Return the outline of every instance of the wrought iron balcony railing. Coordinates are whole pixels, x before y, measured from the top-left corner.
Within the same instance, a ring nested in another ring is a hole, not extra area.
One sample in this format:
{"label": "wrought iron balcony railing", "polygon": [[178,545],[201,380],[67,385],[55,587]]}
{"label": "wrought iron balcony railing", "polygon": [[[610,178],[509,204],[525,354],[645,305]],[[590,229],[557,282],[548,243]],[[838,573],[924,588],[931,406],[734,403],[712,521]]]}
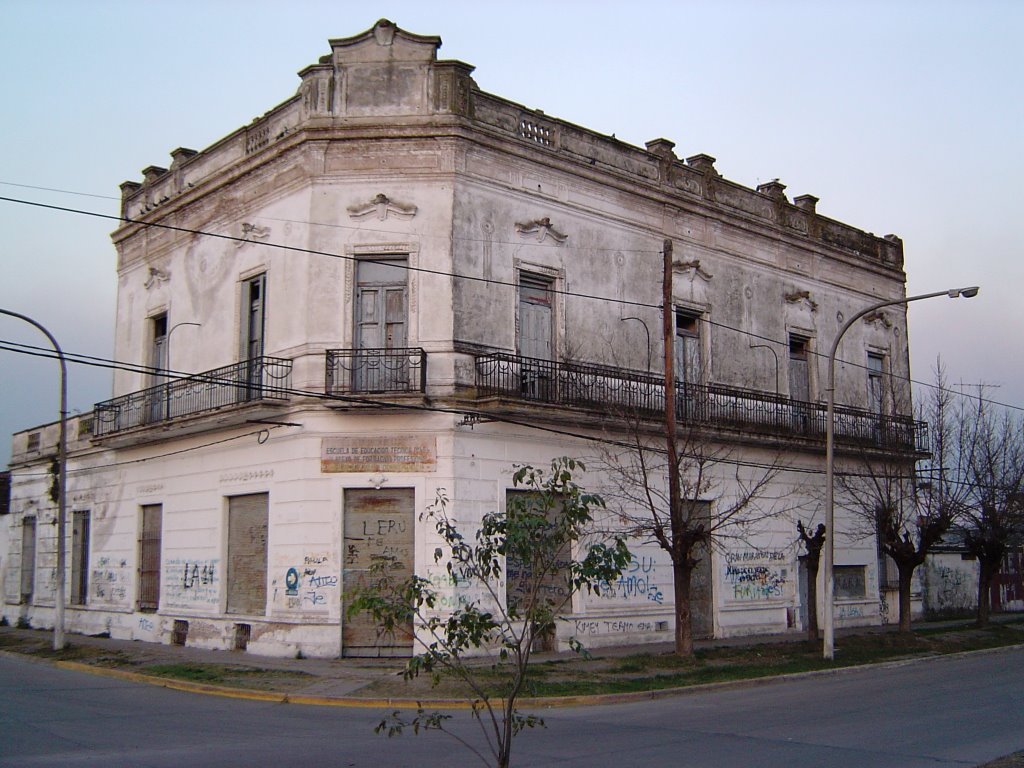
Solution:
{"label": "wrought iron balcony railing", "polygon": [[194,415],[244,403],[263,400],[282,400],[288,397],[292,360],[263,356],[190,376],[173,380],[136,392],[99,403],[95,407],[94,436],[102,437],[142,426],[156,424],[180,417]]}
{"label": "wrought iron balcony railing", "polygon": [[[659,375],[603,366],[543,360],[497,352],[476,355],[476,386],[480,396],[498,395],[526,401],[603,411],[624,416],[647,415],[654,417],[664,412],[664,381]],[[772,436],[791,436],[821,440],[825,439],[827,410],[824,404],[800,401],[768,393],[714,384],[700,385],[678,382],[676,386],[676,410],[679,423],[740,430]],[[835,406],[835,433],[837,441],[870,447],[924,452],[929,448],[927,424],[907,417],[886,415],[847,406]]]}
{"label": "wrought iron balcony railing", "polygon": [[334,349],[326,351],[326,394],[389,393],[425,393],[426,377],[426,352],[419,348]]}

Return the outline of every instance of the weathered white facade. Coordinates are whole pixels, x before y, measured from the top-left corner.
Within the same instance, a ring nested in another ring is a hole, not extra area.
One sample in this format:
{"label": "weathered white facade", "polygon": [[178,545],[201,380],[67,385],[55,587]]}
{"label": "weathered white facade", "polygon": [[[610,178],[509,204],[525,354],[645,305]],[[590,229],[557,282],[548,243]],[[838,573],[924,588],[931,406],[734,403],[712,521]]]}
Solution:
{"label": "weathered white facade", "polygon": [[[590,460],[582,485],[605,488],[600,441],[629,435],[624,412],[660,419],[662,242],[673,240],[676,342],[684,428],[731,452],[704,498],[714,507],[737,493],[737,466],[784,464],[768,496],[775,513],[748,536],[706,556],[699,580],[698,632],[716,636],[798,630],[805,619],[794,520],[811,520],[820,504],[824,447],[824,359],[843,318],[872,302],[904,296],[903,246],[818,215],[810,195],[788,201],[778,181],[750,190],[720,177],[708,155],[677,159],[667,139],[636,148],[482,92],[465,63],[436,60],[439,38],[412,35],[383,20],[361,36],[331,41],[331,53],[302,71],[298,94],[204,151],[174,150],[170,169],[147,167],[143,182],[122,184],[124,224],[112,235],[119,255],[115,358],[136,368],[115,371],[113,398],[73,423],[68,496],[68,628],[75,631],[275,654],[405,653],[405,646],[381,648],[372,628],[345,618],[345,587],[374,552],[389,552],[435,581],[449,606],[471,594],[434,565],[434,531],[418,517],[444,488],[456,518],[468,522],[505,504],[514,463],[542,465],[563,454]],[[896,307],[868,317],[845,336],[837,388],[839,450],[900,455],[911,463],[923,446],[921,426],[898,414],[877,377],[909,373],[905,313]],[[57,433],[52,425],[15,434],[2,613],[10,621],[52,624],[55,547],[47,472]],[[596,645],[672,638],[672,580],[667,558],[653,543],[637,541],[631,571],[599,596],[578,597],[557,638]],[[844,538],[841,513],[837,547],[838,625],[880,622],[877,553],[874,540]]]}

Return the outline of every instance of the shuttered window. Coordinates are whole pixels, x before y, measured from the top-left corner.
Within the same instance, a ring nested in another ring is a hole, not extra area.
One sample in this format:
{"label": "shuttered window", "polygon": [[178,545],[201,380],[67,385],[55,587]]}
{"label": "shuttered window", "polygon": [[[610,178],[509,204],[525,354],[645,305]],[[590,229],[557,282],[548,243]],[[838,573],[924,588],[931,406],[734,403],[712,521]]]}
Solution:
{"label": "shuttered window", "polygon": [[23,520],[22,529],[21,581],[21,599],[23,603],[30,603],[32,600],[34,588],[36,541],[36,517],[27,515]]}
{"label": "shuttered window", "polygon": [[89,561],[90,511],[76,511],[73,516],[72,533],[71,586],[70,600],[72,604],[83,605],[87,603],[88,591]]}
{"label": "shuttered window", "polygon": [[139,609],[145,611],[155,611],[159,608],[160,586],[162,515],[162,504],[142,506],[139,545]]}

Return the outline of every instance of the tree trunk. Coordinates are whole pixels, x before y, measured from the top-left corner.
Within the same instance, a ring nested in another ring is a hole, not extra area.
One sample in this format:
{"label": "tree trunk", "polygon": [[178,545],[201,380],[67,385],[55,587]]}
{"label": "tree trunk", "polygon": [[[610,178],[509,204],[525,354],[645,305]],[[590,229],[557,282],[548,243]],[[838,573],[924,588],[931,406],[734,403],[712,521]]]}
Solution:
{"label": "tree trunk", "polygon": [[911,598],[911,586],[914,567],[905,565],[897,562],[898,578],[899,633],[911,633],[911,615],[912,611]]}
{"label": "tree trunk", "polygon": [[679,656],[693,656],[693,643],[690,600],[692,568],[683,563],[673,563],[673,574],[675,605],[675,653]]}
{"label": "tree trunk", "polygon": [[990,614],[990,587],[993,575],[993,570],[989,563],[984,558],[979,558],[978,601],[976,625],[983,628],[989,624]]}
{"label": "tree trunk", "polygon": [[807,608],[808,616],[807,637],[810,642],[815,643],[820,640],[819,631],[818,616],[817,583],[820,561],[819,557],[806,557],[807,575]]}

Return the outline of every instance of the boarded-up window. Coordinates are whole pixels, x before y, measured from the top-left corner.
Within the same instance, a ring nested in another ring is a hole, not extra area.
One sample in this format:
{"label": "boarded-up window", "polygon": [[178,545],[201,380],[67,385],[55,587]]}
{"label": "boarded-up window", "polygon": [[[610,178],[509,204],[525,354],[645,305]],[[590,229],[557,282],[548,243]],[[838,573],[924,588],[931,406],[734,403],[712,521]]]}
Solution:
{"label": "boarded-up window", "polygon": [[227,614],[264,615],[266,611],[267,547],[268,517],[268,493],[230,497],[228,512]]}
{"label": "boarded-up window", "polygon": [[162,513],[162,505],[143,505],[141,512],[141,521],[139,543],[139,609],[145,611],[154,611],[159,608],[161,551]]}
{"label": "boarded-up window", "polygon": [[74,604],[83,605],[87,604],[88,590],[89,558],[90,519],[90,511],[76,511],[73,516],[72,535],[71,582],[70,602]]}
{"label": "boarded-up window", "polygon": [[[414,489],[352,489],[345,492],[343,591],[345,597],[353,590],[370,585],[370,570],[379,557],[393,558],[394,569],[390,571],[391,578],[400,582],[413,574]],[[406,656],[412,653],[412,621],[391,635],[382,634],[370,615],[364,612],[349,616],[343,612],[343,655],[370,657]]]}
{"label": "boarded-up window", "polygon": [[[506,558],[506,604],[511,609],[523,609],[536,588],[537,600],[553,606],[561,605],[569,593],[569,568],[571,561],[571,548],[569,542],[565,542],[556,556],[555,568],[543,573],[535,573],[534,568],[542,565],[524,561],[519,553],[509,552]],[[531,505],[536,505],[536,512],[544,512],[549,524],[553,528],[561,509],[561,504],[546,510],[540,509],[541,496],[528,491],[508,491],[506,495],[506,510],[513,510],[517,505],[522,509],[530,509]]]}
{"label": "boarded-up window", "polygon": [[34,590],[36,539],[36,518],[32,516],[26,516],[23,520],[22,533],[21,578],[21,600],[25,603],[31,603]]}
{"label": "boarded-up window", "polygon": [[[523,558],[524,553],[508,552],[506,556],[506,604],[510,610],[530,611],[530,600],[536,599],[535,605],[546,605],[557,610],[571,611],[571,605],[567,600],[570,593],[571,542],[564,541],[555,555],[554,567],[546,568],[543,561],[529,562]],[[558,517],[562,512],[562,505],[558,503],[544,510],[540,495],[527,491],[506,491],[506,511],[514,513],[517,509],[544,514],[552,535],[559,535],[555,529]],[[535,638],[533,648],[537,651],[555,651],[555,636],[553,631]]]}
{"label": "boarded-up window", "polygon": [[862,565],[855,566],[834,566],[834,591],[836,599],[853,599],[866,597],[866,567]]}

